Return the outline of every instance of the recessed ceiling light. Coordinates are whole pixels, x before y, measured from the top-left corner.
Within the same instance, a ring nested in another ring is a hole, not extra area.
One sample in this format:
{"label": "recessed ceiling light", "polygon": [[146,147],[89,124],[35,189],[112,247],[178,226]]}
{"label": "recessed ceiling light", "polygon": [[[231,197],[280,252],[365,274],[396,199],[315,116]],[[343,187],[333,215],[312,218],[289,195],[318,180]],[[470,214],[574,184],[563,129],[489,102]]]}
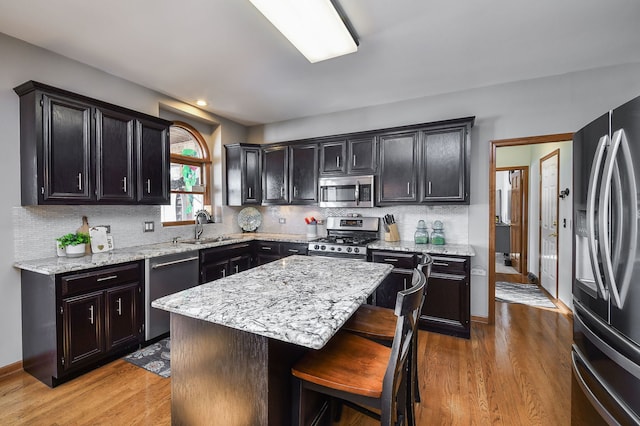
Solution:
{"label": "recessed ceiling light", "polygon": [[201,107],[207,106],[207,102],[203,100],[197,100],[196,103],[199,106],[203,106]]}
{"label": "recessed ceiling light", "polygon": [[351,53],[356,52],[358,47],[357,41],[345,24],[346,17],[340,15],[331,0],[249,0],[311,63],[313,63]]}

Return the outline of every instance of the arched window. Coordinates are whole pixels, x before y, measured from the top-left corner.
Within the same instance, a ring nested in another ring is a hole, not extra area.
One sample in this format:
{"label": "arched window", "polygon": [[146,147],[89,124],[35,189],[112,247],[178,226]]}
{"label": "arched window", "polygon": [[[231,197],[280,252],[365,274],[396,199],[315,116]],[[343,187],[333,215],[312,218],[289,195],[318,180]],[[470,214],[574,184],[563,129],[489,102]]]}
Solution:
{"label": "arched window", "polygon": [[193,224],[196,212],[211,204],[210,189],[210,176],[211,161],[206,142],[200,133],[192,126],[183,122],[174,122],[170,129],[170,148],[171,204],[162,206],[161,217],[163,225],[167,226],[176,225]]}

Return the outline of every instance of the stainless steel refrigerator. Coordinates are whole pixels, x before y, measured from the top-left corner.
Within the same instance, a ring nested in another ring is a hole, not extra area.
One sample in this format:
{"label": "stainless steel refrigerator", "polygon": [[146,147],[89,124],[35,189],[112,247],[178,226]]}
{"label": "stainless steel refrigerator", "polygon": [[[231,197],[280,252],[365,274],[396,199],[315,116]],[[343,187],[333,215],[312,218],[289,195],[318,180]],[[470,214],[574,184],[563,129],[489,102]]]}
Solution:
{"label": "stainless steel refrigerator", "polygon": [[603,115],[576,133],[573,146],[574,192],[574,262],[573,266],[574,340],[572,348],[572,424],[640,424],[640,258],[638,220],[640,210],[638,190],[640,186],[640,96]]}

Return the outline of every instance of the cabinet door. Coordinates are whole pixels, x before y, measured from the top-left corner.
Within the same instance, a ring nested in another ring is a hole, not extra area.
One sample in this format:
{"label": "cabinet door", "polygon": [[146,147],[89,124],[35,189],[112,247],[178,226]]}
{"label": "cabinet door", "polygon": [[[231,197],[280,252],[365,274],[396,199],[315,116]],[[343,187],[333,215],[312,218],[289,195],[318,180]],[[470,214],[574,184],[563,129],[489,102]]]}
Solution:
{"label": "cabinet door", "polygon": [[416,187],[417,179],[418,135],[417,131],[405,133],[389,134],[380,136],[380,178],[378,188],[378,204],[401,203],[414,203],[418,202]]}
{"label": "cabinet door", "polygon": [[288,151],[286,146],[265,148],[262,153],[263,157],[262,178],[263,199],[262,204],[287,204],[288,188]]}
{"label": "cabinet door", "polygon": [[106,340],[106,350],[109,351],[124,346],[134,344],[138,342],[140,333],[138,305],[140,290],[140,284],[136,282],[106,290],[106,324],[105,328]]}
{"label": "cabinet door", "polygon": [[231,258],[229,261],[229,274],[233,274],[245,271],[251,268],[251,256],[248,254]]}
{"label": "cabinet door", "polygon": [[201,272],[200,270],[201,278],[200,284],[223,278],[229,275],[229,259],[221,259],[221,260],[201,265]]}
{"label": "cabinet door", "polygon": [[463,275],[432,273],[429,278],[425,299],[420,318],[420,323],[426,329],[468,338],[470,333],[469,287],[467,277]]}
{"label": "cabinet door", "polygon": [[376,290],[376,305],[379,306],[394,309],[396,304],[397,292],[403,290],[411,286],[412,278],[413,274],[412,270],[394,269],[385,279]]}
{"label": "cabinet door", "polygon": [[141,120],[137,120],[136,134],[138,181],[137,193],[138,202],[146,204],[169,204],[170,200],[169,195],[170,180],[169,169],[169,148],[168,127],[151,121]]}
{"label": "cabinet door", "polygon": [[313,204],[318,202],[318,166],[318,149],[316,144],[310,145],[294,145],[289,148],[290,152],[289,170],[290,182],[290,194],[289,199],[291,204]]}
{"label": "cabinet door", "polygon": [[96,183],[97,201],[135,202],[134,150],[134,119],[130,116],[99,107],[96,111]]}
{"label": "cabinet door", "polygon": [[376,171],[376,151],[375,136],[353,139],[348,140],[348,160],[348,170],[349,174],[374,174]]}
{"label": "cabinet door", "polygon": [[63,357],[62,366],[64,370],[80,367],[87,364],[104,353],[103,312],[103,292],[99,291],[80,296],[62,299],[63,327]]}
{"label": "cabinet door", "polygon": [[466,135],[466,127],[433,131],[423,131],[422,136],[423,147],[422,152],[423,175],[422,180],[422,201],[431,202],[464,202],[468,199],[465,178],[466,178],[467,160],[465,155]]}
{"label": "cabinet door", "polygon": [[243,159],[243,175],[244,185],[242,199],[243,205],[254,204],[260,204],[262,200],[261,189],[260,154],[260,148],[245,148],[242,153]]}
{"label": "cabinet door", "polygon": [[344,174],[346,170],[346,142],[344,140],[340,141],[323,142],[320,146],[320,174],[327,175]]}
{"label": "cabinet door", "polygon": [[92,110],[91,105],[61,97],[46,95],[42,95],[43,113],[43,145],[44,153],[43,164],[44,168],[42,188],[43,201],[69,201],[73,202],[88,201],[94,198],[92,182],[91,145],[92,137],[91,118]]}

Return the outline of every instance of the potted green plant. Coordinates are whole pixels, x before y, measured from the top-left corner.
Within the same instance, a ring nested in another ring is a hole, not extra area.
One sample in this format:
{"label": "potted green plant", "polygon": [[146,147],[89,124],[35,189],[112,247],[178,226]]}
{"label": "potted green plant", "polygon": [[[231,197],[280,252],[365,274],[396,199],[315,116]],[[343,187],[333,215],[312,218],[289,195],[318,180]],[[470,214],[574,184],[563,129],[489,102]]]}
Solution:
{"label": "potted green plant", "polygon": [[88,234],[84,233],[70,233],[62,236],[56,239],[57,243],[57,247],[64,250],[66,256],[71,257],[81,257],[85,255],[86,244],[90,243],[90,238]]}

